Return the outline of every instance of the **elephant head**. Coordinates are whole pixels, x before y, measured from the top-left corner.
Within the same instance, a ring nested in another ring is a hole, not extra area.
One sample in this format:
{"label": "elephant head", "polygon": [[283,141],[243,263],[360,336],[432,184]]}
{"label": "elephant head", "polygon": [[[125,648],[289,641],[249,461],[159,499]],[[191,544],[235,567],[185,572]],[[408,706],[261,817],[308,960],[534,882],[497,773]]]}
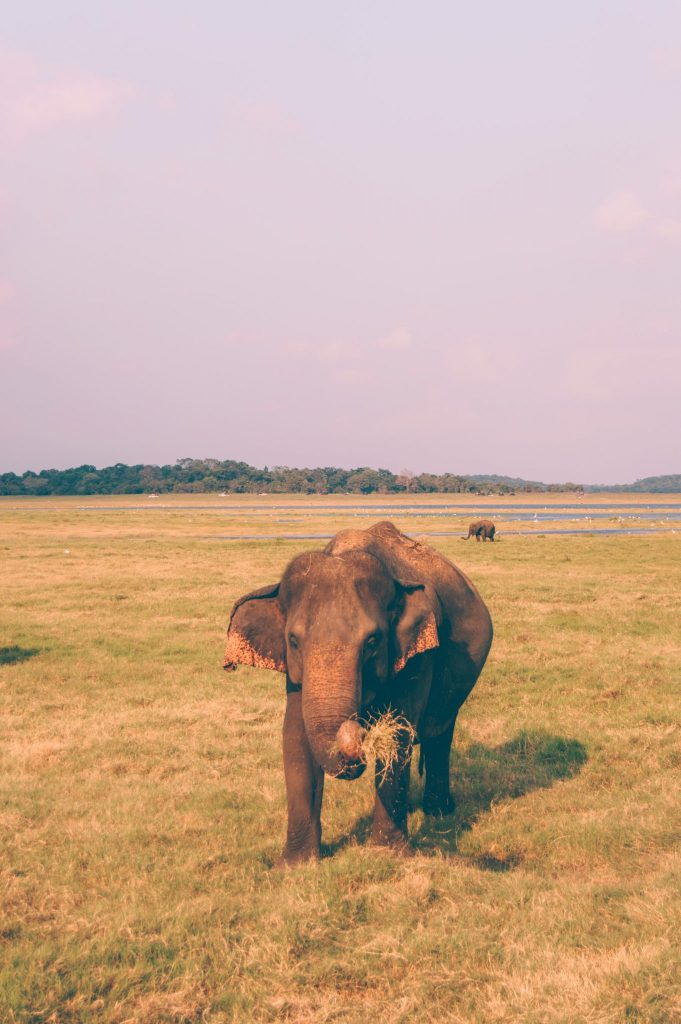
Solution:
{"label": "elephant head", "polygon": [[378,702],[389,703],[391,682],[413,656],[438,646],[439,601],[433,589],[417,581],[394,578],[380,558],[367,551],[356,550],[333,554],[326,552],[306,553],[295,558],[286,569],[280,582],[246,595],[235,604],[229,626],[225,668],[232,669],[239,663],[287,673],[287,690],[302,690],[302,712],[306,735],[315,761],[332,777],[357,778],[366,766],[361,756],[362,714]]}

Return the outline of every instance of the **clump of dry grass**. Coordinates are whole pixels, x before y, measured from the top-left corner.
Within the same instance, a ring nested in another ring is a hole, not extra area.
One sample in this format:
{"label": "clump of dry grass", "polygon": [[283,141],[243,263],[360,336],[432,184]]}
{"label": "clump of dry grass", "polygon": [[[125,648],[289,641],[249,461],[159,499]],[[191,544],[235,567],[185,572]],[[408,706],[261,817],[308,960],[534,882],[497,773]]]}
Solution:
{"label": "clump of dry grass", "polygon": [[[361,744],[361,759],[366,763],[376,765],[378,778],[382,781],[386,779],[400,758],[404,758],[406,752],[410,752],[415,738],[415,730],[405,717],[389,707],[385,712],[363,718],[365,729]],[[333,755],[339,752],[338,743],[334,743],[330,750]]]}
{"label": "clump of dry grass", "polygon": [[415,738],[415,730],[404,716],[389,708],[384,714],[367,719],[367,730],[362,743],[363,756],[369,762],[373,761],[378,766],[378,774],[383,779],[387,776],[405,751],[410,751]]}

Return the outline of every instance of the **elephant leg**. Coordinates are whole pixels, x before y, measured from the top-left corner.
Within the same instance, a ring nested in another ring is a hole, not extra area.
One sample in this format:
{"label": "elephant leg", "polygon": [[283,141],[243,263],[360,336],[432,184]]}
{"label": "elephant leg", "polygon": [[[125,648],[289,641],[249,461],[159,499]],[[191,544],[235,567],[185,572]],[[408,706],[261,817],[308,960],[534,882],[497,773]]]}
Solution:
{"label": "elephant leg", "polygon": [[409,850],[407,822],[409,781],[410,777],[411,748],[402,752],[394,766],[386,771],[379,761],[376,765],[376,794],[371,841],[374,845],[390,847],[398,852],[405,853]]}
{"label": "elephant leg", "polygon": [[434,738],[427,738],[422,740],[422,751],[425,763],[426,779],[423,806],[425,814],[438,817],[453,813],[455,806],[450,789],[449,773],[450,765],[450,754],[455,723],[452,723],[445,732]]}
{"label": "elephant leg", "polygon": [[279,864],[287,865],[318,858],[320,854],[321,832],[320,818],[324,777],[322,769],[316,764],[312,756],[304,726],[302,714],[302,698],[300,693],[289,693],[287,699],[283,730],[283,756],[288,809],[288,819],[286,844]]}

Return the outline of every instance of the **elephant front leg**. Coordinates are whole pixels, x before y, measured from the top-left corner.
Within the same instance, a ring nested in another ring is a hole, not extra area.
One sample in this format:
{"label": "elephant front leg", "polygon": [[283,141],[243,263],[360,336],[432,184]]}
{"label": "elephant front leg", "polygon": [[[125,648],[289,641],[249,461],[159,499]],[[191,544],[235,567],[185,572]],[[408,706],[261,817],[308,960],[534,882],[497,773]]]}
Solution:
{"label": "elephant front leg", "polygon": [[278,866],[291,865],[320,857],[321,825],[320,817],[323,792],[323,772],[313,759],[305,731],[302,714],[302,699],[300,693],[288,693],[283,730],[283,753],[288,812],[286,844]]}
{"label": "elephant front leg", "polygon": [[450,757],[454,728],[454,723],[441,734],[433,738],[426,738],[422,740],[422,751],[425,764],[426,776],[423,806],[425,814],[440,817],[450,814],[455,810],[455,804],[450,789],[449,773],[450,767]]}
{"label": "elephant front leg", "polygon": [[376,794],[371,841],[375,845],[388,847],[402,854],[409,852],[407,820],[411,753],[410,749],[401,754],[394,766],[386,771],[379,761],[376,765]]}

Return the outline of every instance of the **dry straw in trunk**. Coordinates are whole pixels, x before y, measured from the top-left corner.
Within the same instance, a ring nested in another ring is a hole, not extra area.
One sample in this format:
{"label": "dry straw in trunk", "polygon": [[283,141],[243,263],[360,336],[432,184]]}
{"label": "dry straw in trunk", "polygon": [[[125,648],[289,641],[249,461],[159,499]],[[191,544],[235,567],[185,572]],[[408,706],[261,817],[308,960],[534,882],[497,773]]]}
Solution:
{"label": "dry straw in trunk", "polygon": [[[415,736],[415,730],[404,716],[389,708],[384,713],[364,719],[366,730],[362,739],[362,748],[361,759],[366,763],[374,763],[377,767],[378,776],[381,781],[385,780],[400,759],[410,752]],[[332,755],[338,752],[337,743],[331,749]]]}

